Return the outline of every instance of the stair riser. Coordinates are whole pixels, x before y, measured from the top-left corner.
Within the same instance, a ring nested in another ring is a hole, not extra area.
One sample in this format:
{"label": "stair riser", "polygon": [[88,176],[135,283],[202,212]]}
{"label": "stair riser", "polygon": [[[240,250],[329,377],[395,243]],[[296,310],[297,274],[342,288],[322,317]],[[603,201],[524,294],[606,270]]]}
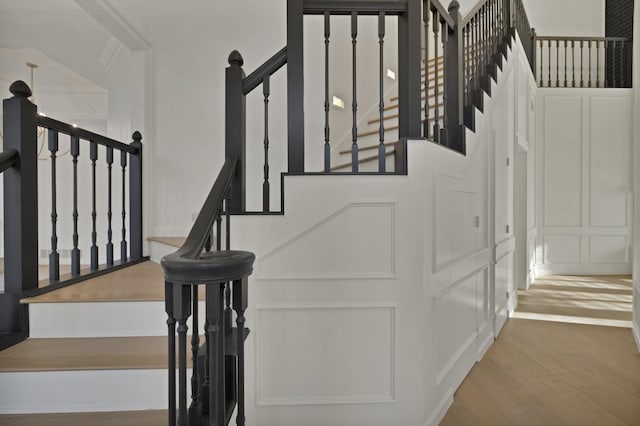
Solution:
{"label": "stair riser", "polygon": [[[102,302],[80,303],[34,303],[30,305],[30,337],[35,338],[96,337],[155,336],[166,336],[167,332],[165,307],[162,301],[153,302]],[[205,304],[201,300],[199,307],[200,330],[204,330],[204,320]],[[191,320],[188,327],[191,328]]]}
{"label": "stair riser", "polygon": [[[166,369],[154,369],[150,370],[113,370],[4,373],[0,374],[0,413],[7,414],[110,411],[121,411],[155,409],[167,409],[168,376]],[[188,377],[192,374],[189,370]]]}

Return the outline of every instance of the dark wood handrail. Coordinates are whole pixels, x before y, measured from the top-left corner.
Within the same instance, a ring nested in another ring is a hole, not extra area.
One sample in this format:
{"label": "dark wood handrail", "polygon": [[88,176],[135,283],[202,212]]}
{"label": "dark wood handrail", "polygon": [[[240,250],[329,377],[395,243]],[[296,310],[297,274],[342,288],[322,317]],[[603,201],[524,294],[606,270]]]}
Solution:
{"label": "dark wood handrail", "polygon": [[275,73],[283,66],[287,63],[287,48],[286,46],[279,51],[245,78],[244,79],[242,85],[243,94],[246,95],[262,83],[265,78]]}
{"label": "dark wood handrail", "polygon": [[17,163],[18,157],[16,150],[8,150],[0,153],[0,173],[1,173],[8,169],[12,167]]}
{"label": "dark wood handrail", "polygon": [[628,37],[597,37],[573,36],[542,36],[536,35],[536,40],[551,41],[612,41],[632,41],[632,38]]}
{"label": "dark wood handrail", "polygon": [[217,178],[184,243],[174,254],[183,259],[189,259],[194,260],[199,258],[205,245],[215,221],[221,212],[224,199],[227,194],[237,167],[238,158],[228,158],[219,173]]}
{"label": "dark wood handrail", "polygon": [[462,26],[466,26],[485,4],[489,2],[489,0],[484,0],[477,3],[462,19]]}
{"label": "dark wood handrail", "polygon": [[404,14],[407,10],[407,0],[385,0],[381,1],[363,0],[305,0],[303,6],[304,14],[323,14],[328,11],[333,15],[349,15],[353,12],[357,12],[360,15],[377,15],[381,12],[390,15]]}
{"label": "dark wood handrail", "polygon": [[37,116],[36,120],[37,126],[49,129],[82,139],[97,143],[98,144],[131,154],[138,155],[138,149],[132,146],[107,137],[81,128],[75,127],[73,125],[59,121],[49,117],[41,116]]}
{"label": "dark wood handrail", "polygon": [[450,29],[455,29],[456,23],[450,15],[448,9],[443,6],[438,0],[430,0],[431,7],[430,5],[432,11],[437,11],[440,16],[442,20],[446,22]]}

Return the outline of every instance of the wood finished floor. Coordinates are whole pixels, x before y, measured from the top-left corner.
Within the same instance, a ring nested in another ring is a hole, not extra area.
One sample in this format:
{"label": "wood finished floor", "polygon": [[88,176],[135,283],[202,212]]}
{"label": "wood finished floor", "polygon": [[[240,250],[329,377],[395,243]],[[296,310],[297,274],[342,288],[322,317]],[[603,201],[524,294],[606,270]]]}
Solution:
{"label": "wood finished floor", "polygon": [[166,336],[140,336],[138,337],[77,338],[28,339],[0,352],[0,373],[15,372],[54,371],[105,370],[152,369],[167,369],[167,354],[168,342]]}
{"label": "wood finished floor", "polygon": [[442,421],[441,426],[487,425],[596,425],[601,426],[640,425],[640,355],[629,329],[576,324],[509,319],[495,342],[480,362],[476,364],[455,394],[453,404]]}
{"label": "wood finished floor", "polygon": [[22,303],[71,302],[124,301],[164,301],[164,280],[161,265],[149,261],[121,269],[114,272],[35,297],[23,299]]}
{"label": "wood finished floor", "polygon": [[163,410],[150,410],[148,411],[118,412],[84,413],[67,413],[45,414],[19,415],[0,415],[0,426],[155,426],[167,424],[167,412]]}
{"label": "wood finished floor", "polygon": [[518,306],[515,313],[525,313],[597,319],[625,322],[630,322],[632,318],[632,280],[630,276],[620,275],[606,276],[601,275],[597,276],[546,276],[537,278],[528,291],[518,290]]}

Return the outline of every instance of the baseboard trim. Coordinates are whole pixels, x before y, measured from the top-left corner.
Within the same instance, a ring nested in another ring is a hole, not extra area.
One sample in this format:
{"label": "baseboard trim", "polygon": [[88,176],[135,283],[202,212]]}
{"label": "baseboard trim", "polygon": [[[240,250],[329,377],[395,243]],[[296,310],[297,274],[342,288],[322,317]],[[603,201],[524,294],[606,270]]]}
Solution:
{"label": "baseboard trim", "polygon": [[635,321],[633,322],[632,323],[632,331],[636,344],[639,353],[640,351],[640,327]]}
{"label": "baseboard trim", "polygon": [[454,392],[451,388],[444,396],[436,406],[427,420],[425,421],[424,426],[437,426],[442,420],[453,403],[454,399]]}

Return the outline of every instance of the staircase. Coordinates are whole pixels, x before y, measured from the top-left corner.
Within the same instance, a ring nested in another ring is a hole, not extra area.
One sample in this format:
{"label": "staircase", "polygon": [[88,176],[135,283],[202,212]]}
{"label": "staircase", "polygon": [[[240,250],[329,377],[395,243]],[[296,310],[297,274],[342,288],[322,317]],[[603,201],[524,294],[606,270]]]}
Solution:
{"label": "staircase", "polygon": [[[0,393],[4,395],[0,402],[0,413],[110,412],[156,410],[166,410],[167,368],[167,347],[163,275],[159,265],[152,262],[145,262],[50,293],[23,299],[22,303],[29,305],[30,339],[0,352]],[[11,424],[9,418],[21,425],[25,419],[0,414],[0,424]],[[127,414],[125,424],[133,424],[144,416]],[[109,424],[107,415],[95,418],[93,424]],[[158,413],[148,412],[152,419]]]}
{"label": "staircase", "polygon": [[[160,418],[173,417],[175,394],[167,399],[167,388],[173,389],[175,353],[167,351],[167,314],[169,301],[161,268],[154,262],[144,262],[133,266],[48,292],[38,290],[32,294],[22,293],[20,307],[28,307],[29,339],[0,352],[0,394],[9,396],[0,401],[0,422],[38,422],[43,418],[36,414],[19,417],[17,413],[58,413],[65,411],[102,413],[98,419],[92,417],[93,424],[150,424]],[[465,134],[475,129],[475,115],[484,108],[485,95],[489,96],[513,39],[502,35],[508,27],[497,25],[505,11],[497,7],[510,1],[481,1],[468,21],[466,33],[461,32],[463,23],[456,4],[448,11],[437,1],[424,3],[425,11],[435,19],[435,39],[441,51],[420,70],[421,55],[411,57],[414,72],[399,76],[411,82],[410,87],[401,82],[397,95],[386,99],[382,120],[379,115],[366,118],[367,127],[357,134],[359,172],[398,175],[408,173],[407,142],[422,139],[439,143],[460,153],[465,153]],[[299,77],[294,74],[302,69],[300,44],[290,26],[288,45],[250,75],[244,76],[242,56],[234,51],[230,56],[227,71],[227,129],[226,152],[228,159],[238,159],[240,166],[233,174],[231,190],[217,195],[225,198],[225,212],[238,215],[242,232],[238,240],[244,243],[248,234],[261,235],[255,220],[263,220],[275,229],[283,228],[289,244],[294,244],[326,225],[341,220],[354,224],[350,210],[376,203],[355,202],[347,207],[339,206],[331,213],[326,205],[325,217],[315,215],[299,202],[286,213],[292,217],[305,217],[308,228],[285,225],[283,217],[269,208],[269,167],[267,159],[269,142],[265,125],[265,196],[263,216],[249,216],[245,206],[246,171],[245,167],[246,137],[244,96],[262,84],[265,101],[265,123],[268,117],[269,77],[287,63],[291,75],[289,90],[289,123],[294,123],[289,132],[289,173],[304,175],[304,154],[301,150],[300,128],[296,126],[301,100],[294,98]],[[295,2],[289,2],[289,18],[301,20],[305,13],[323,13],[327,19],[335,10],[344,15],[344,3],[328,0],[325,6],[319,2],[309,2],[309,10],[296,9]],[[339,159],[326,172],[352,172],[354,148],[347,150],[342,146],[330,147],[327,140],[326,158]],[[370,311],[390,324],[390,341],[395,344],[396,305],[377,306],[373,303],[339,308]],[[405,271],[395,271],[395,252],[389,269],[371,277],[368,269],[363,273],[369,286],[377,286],[380,297],[397,297],[377,280],[394,280]],[[403,370],[408,364],[396,367],[393,354],[391,360],[388,395],[368,394],[356,404],[397,402],[394,369]],[[173,238],[157,238],[151,242],[151,258],[157,261],[175,251],[185,240]],[[401,5],[396,2],[380,2],[386,9],[382,12],[415,17],[416,10],[409,9],[422,3],[412,1]],[[373,217],[383,223],[393,223],[396,207],[390,202],[375,206]],[[328,402],[302,397],[291,404],[317,407],[340,405],[351,400],[332,399]],[[415,51],[419,51],[420,18],[406,29]],[[284,404],[279,399],[264,399],[257,384],[253,400],[267,408]],[[219,240],[223,234],[229,239],[229,230],[221,233],[219,218],[217,231],[202,239],[196,258],[206,244],[211,249],[214,234]],[[482,17],[484,25],[494,24],[492,32],[481,38],[473,21],[475,16]],[[193,387],[186,385],[185,372],[180,370],[180,399],[187,398]],[[380,170],[380,126],[386,134],[383,145],[386,167]],[[57,417],[66,424],[87,421],[80,413],[63,417]],[[441,54],[445,49],[450,58],[454,50],[469,61],[466,66]],[[204,380],[201,367],[192,380],[198,387]],[[186,407],[181,403],[180,424],[186,423]],[[398,322],[405,331],[410,321],[399,315]],[[472,48],[462,49],[463,33]],[[368,199],[374,199],[378,193],[368,188]],[[402,293],[401,306],[412,298]],[[196,326],[198,330],[205,330],[202,317]],[[288,277],[284,277],[275,287],[288,284]],[[266,259],[282,247],[277,247],[262,257]],[[291,193],[300,194],[299,180]],[[411,113],[411,120],[405,121],[403,110]],[[199,363],[190,364],[189,371],[198,370]],[[199,351],[196,333],[196,342],[190,350]],[[446,35],[437,36],[441,24]],[[396,189],[397,181],[384,184]],[[352,11],[352,19],[357,20],[358,11]],[[54,160],[58,146],[51,147]],[[205,231],[215,228],[213,220]],[[95,273],[101,268],[91,262]],[[224,420],[228,424],[231,414],[230,410]],[[402,350],[403,362],[409,352]],[[395,237],[391,231],[389,247]],[[371,245],[384,248],[384,244],[376,243]],[[256,289],[264,296],[266,289]],[[363,279],[358,275],[347,280]],[[292,261],[291,269],[300,265]],[[55,243],[51,254],[57,253]],[[189,418],[195,419],[189,408]],[[122,160],[123,174],[126,160]],[[356,8],[365,2],[356,2]],[[310,225],[312,218],[318,222]]]}

